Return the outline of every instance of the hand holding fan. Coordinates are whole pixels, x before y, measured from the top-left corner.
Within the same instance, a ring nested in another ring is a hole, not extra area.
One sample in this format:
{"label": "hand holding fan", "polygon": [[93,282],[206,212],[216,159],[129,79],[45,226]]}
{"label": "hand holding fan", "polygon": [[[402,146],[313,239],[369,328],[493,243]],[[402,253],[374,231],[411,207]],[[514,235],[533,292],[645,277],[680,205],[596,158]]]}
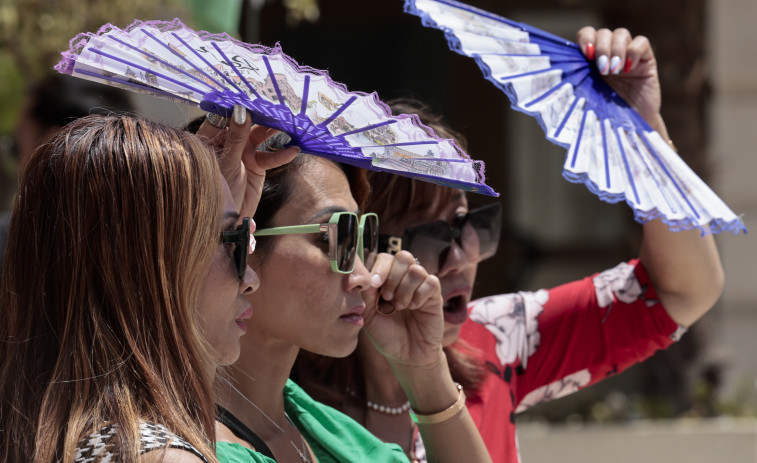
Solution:
{"label": "hand holding fan", "polygon": [[531,26],[513,21],[453,0],[405,0],[405,11],[421,17],[423,25],[444,31],[449,47],[456,52],[474,59],[487,79],[508,95],[513,108],[536,118],[550,141],[568,149],[562,175],[569,181],[584,184],[604,201],[617,202],[624,200],[633,209],[636,220],[643,223],[660,217],[672,230],[698,229],[704,234],[728,230],[733,232],[746,231],[744,224],[684,162],[663,138],[625,101],[605,81],[593,64],[585,58],[577,44]]}
{"label": "hand holding fan", "polygon": [[109,25],[103,26],[97,34],[87,33],[76,35],[56,69],[60,72],[151,95],[199,106],[205,110],[229,117],[234,104],[240,104],[250,111],[254,123],[286,132],[302,151],[372,170],[384,171],[493,196],[498,194],[484,183],[484,164],[469,158],[453,141],[439,138],[414,115],[392,116],[390,110],[375,94],[348,91],[344,85],[332,81],[326,72],[299,65],[283,53],[278,45],[272,48],[240,42],[227,35],[192,31],[177,19],[170,22],[135,22],[124,30]]}

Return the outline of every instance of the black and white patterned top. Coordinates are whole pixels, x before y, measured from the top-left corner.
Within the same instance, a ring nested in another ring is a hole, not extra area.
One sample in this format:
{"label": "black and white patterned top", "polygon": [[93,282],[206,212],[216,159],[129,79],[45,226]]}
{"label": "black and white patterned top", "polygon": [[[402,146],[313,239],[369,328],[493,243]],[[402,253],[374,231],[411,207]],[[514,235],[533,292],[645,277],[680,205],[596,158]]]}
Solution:
{"label": "black and white patterned top", "polygon": [[[79,443],[74,456],[74,463],[116,463],[119,459],[117,454],[113,453],[114,442],[112,438],[118,431],[118,425],[109,425],[88,436]],[[161,424],[141,423],[139,427],[141,448],[140,454],[168,447],[184,450],[198,456],[203,462],[207,462],[206,458],[193,446],[186,440],[171,432]]]}

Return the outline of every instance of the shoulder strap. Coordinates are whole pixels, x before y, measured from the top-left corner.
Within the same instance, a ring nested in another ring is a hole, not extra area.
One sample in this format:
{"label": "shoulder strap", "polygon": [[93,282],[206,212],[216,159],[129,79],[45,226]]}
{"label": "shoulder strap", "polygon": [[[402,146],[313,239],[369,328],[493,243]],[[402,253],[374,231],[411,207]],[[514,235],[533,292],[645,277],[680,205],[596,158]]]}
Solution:
{"label": "shoulder strap", "polygon": [[208,462],[200,451],[187,441],[180,436],[173,433],[162,425],[144,422],[139,425],[141,450],[140,453],[145,453],[150,451],[167,447],[183,450],[194,454],[204,462]]}
{"label": "shoulder strap", "polygon": [[227,410],[218,404],[217,409],[216,419],[227,427],[238,437],[248,442],[257,452],[274,460],[275,458],[270,450],[262,439],[246,426]]}

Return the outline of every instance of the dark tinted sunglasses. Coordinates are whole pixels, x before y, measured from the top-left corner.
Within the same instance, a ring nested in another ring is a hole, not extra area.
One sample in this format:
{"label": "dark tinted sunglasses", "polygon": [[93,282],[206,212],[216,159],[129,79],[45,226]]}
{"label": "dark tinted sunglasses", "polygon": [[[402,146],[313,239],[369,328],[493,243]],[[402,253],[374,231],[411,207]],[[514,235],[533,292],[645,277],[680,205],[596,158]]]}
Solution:
{"label": "dark tinted sunglasses", "polygon": [[251,240],[250,235],[250,217],[244,217],[241,224],[233,231],[222,232],[222,243],[235,243],[234,255],[234,261],[237,268],[239,278],[242,279],[245,274],[247,266],[247,255],[252,252],[250,245]]}
{"label": "dark tinted sunglasses", "polygon": [[333,213],[328,223],[277,227],[258,230],[254,232],[254,237],[294,234],[321,233],[327,233],[329,248],[329,257],[332,271],[339,273],[348,274],[353,272],[356,255],[360,257],[366,267],[370,269],[378,252],[378,216],[373,213],[366,213],[358,218],[357,214],[350,212]]}
{"label": "dark tinted sunglasses", "polygon": [[416,257],[429,273],[436,274],[444,265],[448,256],[453,241],[461,247],[470,261],[479,262],[493,256],[497,251],[501,228],[501,204],[495,203],[471,211],[463,216],[456,217],[451,224],[445,221],[437,221],[423,224],[406,229],[402,237],[387,235],[379,235],[379,251],[395,254],[401,250],[406,250],[410,252]]}

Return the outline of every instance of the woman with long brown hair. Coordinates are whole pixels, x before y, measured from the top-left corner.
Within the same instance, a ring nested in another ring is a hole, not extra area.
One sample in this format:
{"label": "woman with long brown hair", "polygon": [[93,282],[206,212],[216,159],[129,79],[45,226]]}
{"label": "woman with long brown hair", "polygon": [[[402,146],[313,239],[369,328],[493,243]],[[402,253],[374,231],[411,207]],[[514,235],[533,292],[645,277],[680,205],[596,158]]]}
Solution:
{"label": "woman with long brown hair", "polygon": [[[235,122],[214,143],[217,152],[236,167],[225,172],[231,183],[247,183],[245,211],[230,193],[229,183],[221,175],[214,151],[196,136],[133,116],[92,116],[77,120],[43,141],[23,171],[13,209],[0,289],[0,461],[4,462],[153,461],[214,461],[214,414],[212,387],[217,366],[234,362],[239,354],[239,340],[253,311],[245,296],[258,288],[257,276],[246,264],[251,232],[249,218],[256,206],[265,169],[290,160],[294,149],[263,157],[246,147],[249,136],[253,147],[266,138],[253,129],[244,110],[235,108]],[[211,126],[204,134],[219,134]]]}

